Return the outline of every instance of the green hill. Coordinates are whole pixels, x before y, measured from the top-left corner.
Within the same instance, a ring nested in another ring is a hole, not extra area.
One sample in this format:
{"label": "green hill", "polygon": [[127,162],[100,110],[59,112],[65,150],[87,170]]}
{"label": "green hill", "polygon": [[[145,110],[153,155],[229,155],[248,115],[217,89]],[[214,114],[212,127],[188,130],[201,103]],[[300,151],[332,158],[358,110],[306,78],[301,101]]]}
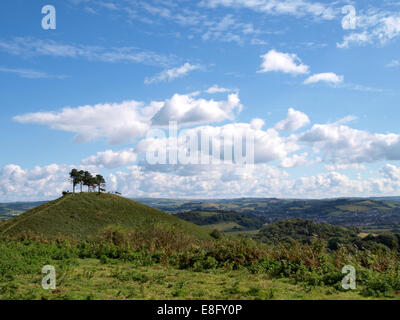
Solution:
{"label": "green hill", "polygon": [[79,194],[69,194],[53,201],[48,202],[32,209],[12,219],[10,219],[0,224],[0,236],[18,236],[26,233],[31,234],[41,235],[47,238],[53,238],[60,235],[65,236],[70,236],[80,239],[85,239],[96,234],[108,226],[112,225],[116,225],[128,228],[144,227],[153,224],[161,224],[170,227],[175,227],[184,233],[189,234],[198,239],[210,239],[209,230],[195,225],[135,201],[114,195],[108,194],[86,193]]}
{"label": "green hill", "polygon": [[316,223],[310,220],[296,219],[290,219],[288,220],[283,220],[272,223],[261,228],[254,238],[257,240],[268,243],[271,242],[275,244],[292,240],[296,240],[304,243],[308,243],[314,237],[326,240],[334,238],[342,239],[345,243],[358,238],[359,229],[352,227],[345,228],[345,227],[331,225],[326,223]]}

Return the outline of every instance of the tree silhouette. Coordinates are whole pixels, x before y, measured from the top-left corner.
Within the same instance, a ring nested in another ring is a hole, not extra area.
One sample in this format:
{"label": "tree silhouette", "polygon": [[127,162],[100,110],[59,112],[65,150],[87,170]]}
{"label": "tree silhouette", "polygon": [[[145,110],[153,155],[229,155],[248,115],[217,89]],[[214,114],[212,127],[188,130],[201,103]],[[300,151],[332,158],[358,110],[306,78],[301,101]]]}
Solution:
{"label": "tree silhouette", "polygon": [[73,191],[75,194],[75,189],[78,184],[80,185],[80,189],[82,193],[82,189],[84,185],[88,187],[88,192],[95,191],[96,187],[99,193],[100,193],[107,190],[103,189],[105,188],[106,182],[103,176],[99,174],[95,176],[92,175],[89,171],[85,171],[81,170],[79,171],[76,169],[72,169],[70,173],[69,172],[71,183],[72,181],[73,187]]}
{"label": "tree silhouette", "polygon": [[88,192],[90,192],[90,189],[92,185],[93,181],[93,177],[90,172],[86,171],[85,170],[83,177],[83,185],[88,187]]}
{"label": "tree silhouette", "polygon": [[70,173],[69,172],[71,182],[73,186],[73,193],[75,193],[75,188],[78,183],[79,183],[79,173],[77,169],[72,169]]}
{"label": "tree silhouette", "polygon": [[79,175],[79,179],[80,191],[82,194],[82,190],[84,181],[84,175],[86,173],[82,170],[81,169],[78,173]]}
{"label": "tree silhouette", "polygon": [[101,191],[105,191],[105,184],[106,184],[105,180],[103,176],[98,174],[95,178],[96,182],[96,186],[98,187],[98,192],[100,195]]}

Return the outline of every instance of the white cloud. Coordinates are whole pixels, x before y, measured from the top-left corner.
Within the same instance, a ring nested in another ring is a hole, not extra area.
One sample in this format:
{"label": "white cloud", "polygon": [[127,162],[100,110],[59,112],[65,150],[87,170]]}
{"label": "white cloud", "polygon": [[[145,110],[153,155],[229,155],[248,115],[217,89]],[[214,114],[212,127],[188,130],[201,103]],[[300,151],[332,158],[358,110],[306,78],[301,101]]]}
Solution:
{"label": "white cloud", "polygon": [[393,60],[385,66],[389,67],[400,67],[400,61],[398,60]]}
{"label": "white cloud", "polygon": [[391,164],[386,164],[385,166],[381,168],[380,172],[384,177],[389,179],[392,181],[400,181],[400,168],[397,167]]}
{"label": "white cloud", "polygon": [[264,120],[258,118],[254,118],[253,120],[252,118],[250,125],[252,129],[257,130],[261,130],[262,128],[265,124]]}
{"label": "white cloud", "polygon": [[361,33],[352,33],[348,35],[345,36],[342,43],[337,43],[337,47],[342,48],[348,48],[350,44],[354,43],[359,45],[364,44],[370,41],[371,37],[370,36],[367,32],[363,32]]}
{"label": "white cloud", "polygon": [[153,103],[145,107],[142,103],[135,101],[126,101],[126,102],[110,104],[99,104],[92,106],[88,105],[75,108],[67,107],[58,112],[46,112],[30,113],[14,117],[14,120],[21,123],[29,123],[46,125],[53,129],[76,133],[74,140],[79,143],[102,137],[106,137],[109,144],[117,144],[135,139],[144,135],[150,127],[149,120],[151,116],[160,107],[160,103]]}
{"label": "white cloud", "polygon": [[0,168],[0,201],[18,201],[43,200],[60,196],[62,191],[68,189],[69,185],[68,176],[67,178],[68,167],[54,164],[43,167],[36,167],[30,170],[22,169],[19,165],[11,164]]}
{"label": "white cloud", "polygon": [[67,78],[67,76],[61,75],[54,75],[43,72],[29,69],[19,69],[12,68],[0,67],[0,72],[6,73],[10,73],[15,74],[23,78],[34,79],[54,78],[55,79],[63,79]]}
{"label": "white cloud", "polygon": [[[229,124],[222,126],[200,126],[186,131],[184,136],[179,136],[178,140],[171,140],[171,138],[158,138],[150,137],[142,140],[137,144],[136,153],[154,152],[158,150],[169,150],[176,145],[179,150],[188,150],[190,142],[185,137],[199,137],[197,147],[194,151],[202,151],[203,155],[212,156],[212,163],[219,160],[223,160],[223,151],[220,151],[219,158],[214,158],[211,149],[201,150],[202,137],[209,137],[211,146],[219,150],[223,149],[225,145],[237,147],[231,139],[234,137],[241,137],[240,141],[245,138],[254,139],[254,163],[264,163],[276,160],[281,160],[287,157],[291,153],[299,149],[294,136],[284,137],[280,136],[278,132],[272,128],[265,130],[261,130],[263,123],[262,119],[255,119],[251,124],[245,123],[239,123]],[[199,160],[199,154],[193,157],[197,164]],[[246,152],[251,149],[246,147]]]}
{"label": "white cloud", "polygon": [[279,131],[296,131],[301,128],[310,123],[310,121],[308,117],[305,113],[296,110],[292,108],[289,108],[287,118],[279,122],[275,125],[275,129]]}
{"label": "white cloud", "polygon": [[149,84],[166,81],[169,81],[186,76],[190,72],[201,68],[200,67],[199,65],[193,65],[189,63],[185,63],[185,64],[179,67],[169,69],[165,70],[153,77],[147,78],[144,80],[145,84]]}
{"label": "white cloud", "polygon": [[202,36],[202,40],[218,40],[224,42],[235,42],[242,46],[243,43],[243,37],[254,34],[258,34],[262,32],[254,28],[254,25],[251,23],[243,23],[238,21],[234,18],[232,14],[227,14],[218,21],[207,21],[203,24],[207,30]]}
{"label": "white cloud", "polygon": [[356,163],[353,163],[349,164],[341,164],[329,165],[325,165],[324,168],[329,171],[337,171],[350,170],[348,169],[355,170],[365,170],[367,169],[365,165]]}
{"label": "white cloud", "polygon": [[224,93],[232,91],[232,90],[227,88],[221,87],[217,86],[219,85],[215,85],[211,87],[206,90],[205,92],[211,94],[220,93]]}
{"label": "white cloud", "polygon": [[262,73],[267,72],[271,72],[273,71],[278,72],[282,72],[291,74],[295,75],[300,74],[305,74],[309,73],[309,66],[303,64],[296,54],[282,53],[274,50],[270,50],[269,52],[261,56],[263,60],[260,71]]}
{"label": "white cloud", "polygon": [[247,8],[259,12],[272,15],[286,15],[288,14],[299,17],[309,15],[328,20],[332,20],[336,15],[336,9],[331,5],[318,2],[314,2],[302,0],[260,0],[251,1],[247,0],[204,0],[200,3],[211,8],[214,8],[220,6],[238,8]]}
{"label": "white cloud", "polygon": [[400,160],[400,135],[391,133],[385,134],[372,134],[366,131],[354,129],[347,126],[340,122],[329,124],[315,124],[311,129],[300,135],[299,141],[304,142],[310,145],[317,151],[323,152],[325,161],[329,161],[337,164],[360,163],[364,162],[369,163],[385,160]]}
{"label": "white cloud", "polygon": [[134,149],[128,149],[126,150],[117,151],[107,150],[103,152],[99,152],[95,155],[82,160],[82,165],[91,165],[95,166],[99,168],[106,168],[111,169],[115,168],[135,162],[137,159],[137,155],[134,151]]}
{"label": "white cloud", "polygon": [[201,99],[194,99],[192,96],[175,94],[171,99],[165,101],[159,111],[151,119],[153,125],[168,125],[169,121],[176,121],[180,124],[194,124],[214,122],[218,122],[226,120],[233,120],[235,117],[235,113],[239,113],[242,108],[238,94],[230,94],[227,101],[218,101]]}
{"label": "white cloud", "polygon": [[323,73],[315,74],[307,78],[304,82],[304,84],[310,84],[320,82],[326,82],[334,84],[338,84],[342,82],[343,82],[344,78],[345,77],[337,75],[334,73],[330,72],[328,73]]}
{"label": "white cloud", "polygon": [[[355,11],[354,7],[348,15],[349,19],[342,25],[345,30],[348,29],[356,30],[358,31],[353,31],[349,34],[345,35],[342,42],[336,44],[340,48],[347,48],[351,45],[379,44],[383,45],[400,35],[400,15],[397,11],[395,13],[378,9],[371,8],[367,10],[361,11],[358,15]],[[352,7],[351,5],[346,7]]]}
{"label": "white cloud", "polygon": [[15,116],[13,120],[22,123],[27,123],[45,125],[53,129],[75,133],[74,141],[80,143],[99,138],[106,138],[109,144],[120,144],[126,142],[132,142],[146,134],[152,125],[159,126],[168,125],[170,121],[178,121],[180,125],[189,125],[212,122],[217,122],[234,119],[236,114],[240,112],[242,108],[238,94],[230,94],[226,101],[207,100],[202,98],[196,99],[191,95],[185,95],[175,94],[172,98],[164,101],[154,101],[146,105],[142,102],[132,100],[120,103],[79,106],[75,108],[67,107],[58,112],[43,112],[31,113]]}
{"label": "white cloud", "polygon": [[4,40],[0,39],[0,50],[5,51],[11,54],[25,57],[36,56],[47,56],[73,58],[81,58],[93,61],[97,61],[113,63],[140,63],[159,66],[169,66],[177,57],[161,55],[151,51],[140,50],[134,47],[120,47],[106,48],[99,46],[94,46],[75,44],[67,44],[54,41],[49,39],[45,40],[26,37],[17,37],[10,40]]}
{"label": "white cloud", "polygon": [[284,168],[294,168],[303,166],[308,165],[310,165],[312,162],[307,159],[308,157],[308,153],[303,153],[301,154],[296,154],[291,157],[287,157],[283,159],[282,160],[280,164],[281,167]]}

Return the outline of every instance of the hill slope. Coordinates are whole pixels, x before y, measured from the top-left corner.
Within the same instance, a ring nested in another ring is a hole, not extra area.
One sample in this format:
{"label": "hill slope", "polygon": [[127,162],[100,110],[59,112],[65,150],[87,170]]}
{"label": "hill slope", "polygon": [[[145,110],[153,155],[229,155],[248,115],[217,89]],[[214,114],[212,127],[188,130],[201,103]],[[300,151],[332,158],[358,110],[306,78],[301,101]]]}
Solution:
{"label": "hill slope", "polygon": [[313,237],[317,237],[321,239],[328,240],[334,238],[340,238],[348,240],[355,240],[358,236],[359,230],[353,227],[347,228],[339,226],[330,225],[326,223],[316,223],[310,220],[296,219],[291,219],[287,220],[281,220],[265,226],[260,229],[257,235],[255,235],[255,239],[266,243],[271,242],[276,244],[282,242],[289,241],[290,239],[308,243]]}
{"label": "hill slope", "polygon": [[79,239],[83,239],[96,234],[109,225],[118,225],[127,228],[146,226],[157,223],[178,228],[178,229],[199,239],[209,239],[208,230],[137,202],[111,194],[81,193],[83,194],[70,194],[32,209],[15,218],[8,220],[0,225],[0,235],[11,236],[15,236],[27,233],[39,234],[49,238],[59,235],[72,236]]}

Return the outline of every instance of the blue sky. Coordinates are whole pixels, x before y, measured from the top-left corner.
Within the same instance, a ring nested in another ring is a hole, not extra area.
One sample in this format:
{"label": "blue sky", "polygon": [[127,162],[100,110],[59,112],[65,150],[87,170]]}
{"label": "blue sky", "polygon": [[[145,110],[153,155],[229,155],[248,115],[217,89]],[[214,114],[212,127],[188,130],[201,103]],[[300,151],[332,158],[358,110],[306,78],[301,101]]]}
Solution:
{"label": "blue sky", "polygon": [[[71,189],[66,176],[73,166],[104,174],[110,190],[118,190],[127,196],[182,197],[204,198],[217,197],[296,197],[319,198],[345,196],[397,195],[400,185],[399,79],[400,63],[400,2],[392,1],[232,0],[173,1],[167,0],[138,1],[91,0],[38,1],[6,0],[0,3],[0,135],[0,202],[56,198],[63,190]],[[171,120],[177,121],[180,128],[197,132],[204,129],[217,135],[223,132],[250,132],[255,135],[255,167],[241,169],[234,165],[203,166],[199,165],[147,165],[144,154],[157,142],[146,137],[152,129],[161,128]],[[56,11],[56,29],[43,30],[41,8],[52,4]]]}

